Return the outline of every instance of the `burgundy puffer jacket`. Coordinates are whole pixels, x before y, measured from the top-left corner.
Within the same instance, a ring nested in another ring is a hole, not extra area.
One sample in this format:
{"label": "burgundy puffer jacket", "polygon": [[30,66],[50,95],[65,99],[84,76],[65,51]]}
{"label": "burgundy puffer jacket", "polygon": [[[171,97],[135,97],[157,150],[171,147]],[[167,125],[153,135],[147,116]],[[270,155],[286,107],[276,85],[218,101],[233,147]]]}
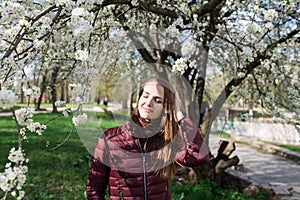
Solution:
{"label": "burgundy puffer jacket", "polygon": [[[129,123],[122,126],[106,130],[100,137],[96,146],[87,182],[86,191],[87,199],[104,200],[107,184],[109,187],[109,196],[111,200],[123,199],[126,200],[171,200],[171,195],[168,180],[162,178],[154,171],[170,164],[163,161],[158,161],[157,153],[160,149],[156,149],[158,133],[148,138],[141,139],[141,135],[135,135],[141,132],[141,128],[134,123]],[[199,165],[204,162],[208,162],[208,150],[202,138],[197,130],[193,125],[189,118],[184,118],[180,121],[179,130],[179,137],[183,138],[184,144],[178,149],[174,159],[178,163],[182,165],[191,167]],[[147,140],[147,149],[143,148],[143,141]]]}

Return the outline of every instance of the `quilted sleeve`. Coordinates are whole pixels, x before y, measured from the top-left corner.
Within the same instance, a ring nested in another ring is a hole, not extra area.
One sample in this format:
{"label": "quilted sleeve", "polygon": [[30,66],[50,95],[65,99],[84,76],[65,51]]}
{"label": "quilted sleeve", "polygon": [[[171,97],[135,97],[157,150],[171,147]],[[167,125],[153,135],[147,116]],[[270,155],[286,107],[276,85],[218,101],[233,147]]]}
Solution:
{"label": "quilted sleeve", "polygon": [[176,162],[184,166],[190,167],[194,167],[206,162],[209,162],[209,152],[207,146],[204,141],[200,133],[189,118],[184,118],[180,121],[179,130],[179,131],[183,140],[184,145],[180,151],[176,154]]}
{"label": "quilted sleeve", "polygon": [[100,137],[94,151],[94,154],[92,158],[92,162],[91,164],[90,171],[86,185],[86,196],[88,200],[104,200],[105,198],[105,194],[109,179],[110,168],[106,165],[103,163],[108,163],[108,159],[107,144],[105,140],[102,133],[102,137]]}

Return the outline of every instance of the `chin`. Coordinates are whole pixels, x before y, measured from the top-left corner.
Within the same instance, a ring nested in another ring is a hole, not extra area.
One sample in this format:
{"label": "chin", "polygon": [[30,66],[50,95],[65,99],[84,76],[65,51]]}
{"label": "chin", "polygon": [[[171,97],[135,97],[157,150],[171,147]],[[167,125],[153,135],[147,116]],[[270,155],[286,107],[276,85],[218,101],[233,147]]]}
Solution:
{"label": "chin", "polygon": [[140,117],[145,119],[149,119],[151,117],[149,115],[140,113]]}

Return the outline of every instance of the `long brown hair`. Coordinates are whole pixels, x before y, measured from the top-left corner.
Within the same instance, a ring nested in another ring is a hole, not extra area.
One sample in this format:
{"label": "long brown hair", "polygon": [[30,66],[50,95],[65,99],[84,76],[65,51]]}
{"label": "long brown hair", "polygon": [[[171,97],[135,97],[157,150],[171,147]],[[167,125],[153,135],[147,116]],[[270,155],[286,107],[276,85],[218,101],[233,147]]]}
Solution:
{"label": "long brown hair", "polygon": [[[178,125],[175,107],[175,93],[170,84],[164,80],[156,78],[155,79],[151,79],[145,82],[141,88],[138,95],[138,102],[143,92],[143,89],[146,84],[150,82],[156,82],[164,88],[164,97],[163,104],[164,112],[162,112],[161,125],[160,137],[157,138],[161,141],[157,141],[158,148],[162,150],[158,154],[158,162],[167,162],[173,158],[174,160],[178,147],[175,146],[178,145],[178,141],[174,142],[175,137],[178,131]],[[156,171],[162,178],[166,178],[173,177],[179,167],[177,163],[173,163],[169,165]],[[136,113],[138,113],[138,108],[136,108]]]}

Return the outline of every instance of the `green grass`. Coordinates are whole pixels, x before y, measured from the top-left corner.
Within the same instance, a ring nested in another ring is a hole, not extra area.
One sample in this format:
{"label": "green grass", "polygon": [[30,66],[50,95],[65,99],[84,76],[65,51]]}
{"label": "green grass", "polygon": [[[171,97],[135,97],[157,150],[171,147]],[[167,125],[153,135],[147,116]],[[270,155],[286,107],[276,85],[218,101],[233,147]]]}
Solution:
{"label": "green grass", "polygon": [[249,197],[233,189],[225,190],[221,189],[217,184],[217,183],[211,180],[207,179],[200,180],[200,184],[196,185],[192,183],[188,182],[181,185],[175,184],[171,184],[172,198],[174,200],[263,200],[267,194],[265,191],[261,191],[256,197]]}
{"label": "green grass", "polygon": [[232,135],[224,131],[216,131],[212,133],[215,134],[221,137],[228,138],[232,137],[230,136]]}
{"label": "green grass", "polygon": [[285,148],[290,150],[295,151],[300,153],[300,147],[295,145],[279,145],[280,147]]}
{"label": "green grass", "polygon": [[293,151],[298,152],[300,153],[300,146],[298,145],[294,145],[280,144],[275,142],[265,141],[263,139],[263,142],[270,144],[286,149]]}
{"label": "green grass", "polygon": [[[25,199],[32,200],[61,200],[68,200],[85,199],[84,193],[86,181],[89,171],[91,155],[84,145],[83,141],[87,138],[97,139],[101,131],[110,127],[118,125],[113,118],[112,113],[108,113],[89,114],[95,117],[98,122],[101,121],[101,125],[97,126],[96,121],[90,121],[83,129],[79,129],[71,134],[70,138],[65,143],[55,150],[50,150],[64,141],[69,134],[72,126],[70,118],[62,118],[50,122],[47,129],[41,137],[35,134],[28,135],[28,140],[23,142],[23,147],[27,158],[31,159],[28,164],[29,170],[24,188],[26,195]],[[250,199],[235,191],[225,191],[221,189],[212,181],[203,181],[201,184],[196,186],[190,183],[180,186],[176,184],[171,184],[172,195],[174,200],[213,199]],[[4,166],[7,161],[8,153],[12,146],[17,147],[17,139],[16,126],[10,115],[5,117],[0,117],[0,134],[1,138],[0,143],[1,148],[0,161],[0,172],[4,172]],[[34,119],[42,122],[56,116],[55,114],[36,114]],[[126,121],[126,118],[119,117],[120,119]],[[4,194],[0,192],[0,199]],[[86,145],[89,141],[85,141]],[[7,198],[12,200],[12,197]]]}
{"label": "green grass", "polygon": [[298,145],[289,145],[274,143],[275,142],[263,141],[265,142],[273,145],[278,146],[282,148],[284,148],[292,151],[299,152],[300,154],[300,146]]}
{"label": "green grass", "polygon": [[[27,182],[24,188],[26,195],[26,199],[84,199],[83,193],[85,188],[85,182],[89,168],[89,161],[90,155],[83,145],[76,132],[73,132],[68,141],[63,145],[55,150],[49,150],[63,141],[68,136],[71,129],[71,124],[70,119],[61,118],[64,120],[58,120],[50,122],[43,136],[39,136],[34,134],[29,135],[27,140],[23,142],[23,146],[26,156],[30,160],[28,165],[29,169],[27,178]],[[1,139],[0,144],[1,148],[0,169],[1,173],[4,170],[3,167],[7,160],[8,153],[11,147],[17,147],[17,135],[14,122],[11,117],[1,117],[0,123],[1,129]],[[39,121],[45,121],[55,116],[52,114],[37,114],[34,119],[39,119]]]}

